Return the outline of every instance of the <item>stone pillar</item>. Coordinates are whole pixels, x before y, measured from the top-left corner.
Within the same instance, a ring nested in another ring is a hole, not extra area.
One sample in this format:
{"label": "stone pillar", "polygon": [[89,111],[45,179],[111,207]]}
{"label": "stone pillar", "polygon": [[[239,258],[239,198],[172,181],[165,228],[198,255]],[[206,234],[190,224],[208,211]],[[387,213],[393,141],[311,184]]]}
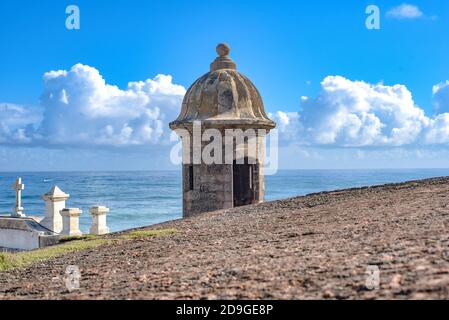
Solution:
{"label": "stone pillar", "polygon": [[61,209],[60,213],[62,217],[63,228],[62,233],[63,235],[76,236],[80,236],[83,234],[82,233],[79,228],[79,218],[82,212],[83,211],[77,208],[66,208],[62,210]]}
{"label": "stone pillar", "polygon": [[109,211],[110,210],[106,207],[102,206],[95,206],[91,208],[90,207],[89,211],[92,216],[93,220],[92,225],[90,229],[90,233],[96,235],[101,235],[109,233],[109,228],[107,227],[106,216]]}
{"label": "stone pillar", "polygon": [[65,208],[65,201],[69,198],[69,194],[64,193],[63,191],[56,186],[54,186],[51,190],[42,196],[42,197],[45,202],[45,217],[41,223],[42,225],[56,233],[60,233],[63,229],[62,218],[60,211]]}
{"label": "stone pillar", "polygon": [[22,180],[19,176],[16,181],[12,186],[12,187],[16,192],[16,205],[13,211],[12,217],[19,217],[17,218],[25,217],[24,210],[22,206],[21,199],[21,192],[25,189],[25,185],[22,182]]}

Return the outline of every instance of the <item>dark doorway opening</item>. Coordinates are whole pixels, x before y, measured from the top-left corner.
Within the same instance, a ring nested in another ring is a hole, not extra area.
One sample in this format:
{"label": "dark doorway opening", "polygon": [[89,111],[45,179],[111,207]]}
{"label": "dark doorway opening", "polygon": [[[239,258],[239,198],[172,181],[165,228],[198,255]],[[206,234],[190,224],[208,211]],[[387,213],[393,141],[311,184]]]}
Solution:
{"label": "dark doorway opening", "polygon": [[233,191],[234,207],[242,206],[252,204],[255,202],[255,171],[254,169],[256,165],[248,163],[248,158],[244,158],[244,164],[237,164],[237,160],[234,160],[233,167]]}

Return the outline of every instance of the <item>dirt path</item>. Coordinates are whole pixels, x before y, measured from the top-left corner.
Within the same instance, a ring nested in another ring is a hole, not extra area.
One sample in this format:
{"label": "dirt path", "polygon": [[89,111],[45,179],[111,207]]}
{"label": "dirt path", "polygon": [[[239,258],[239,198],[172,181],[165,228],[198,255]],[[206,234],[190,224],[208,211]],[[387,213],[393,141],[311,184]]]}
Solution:
{"label": "dirt path", "polygon": [[[405,299],[428,298],[449,299],[449,177],[396,185],[331,192],[201,215],[192,219],[161,224],[155,228],[176,228],[177,234],[165,237],[136,239],[64,256],[24,269],[0,273],[0,298],[103,299],[117,298],[148,299],[246,298],[251,299],[331,298],[346,299],[384,298]],[[67,265],[78,265],[81,270],[80,290],[68,292],[62,279]],[[381,288],[373,290],[366,289],[367,269],[379,267]]]}

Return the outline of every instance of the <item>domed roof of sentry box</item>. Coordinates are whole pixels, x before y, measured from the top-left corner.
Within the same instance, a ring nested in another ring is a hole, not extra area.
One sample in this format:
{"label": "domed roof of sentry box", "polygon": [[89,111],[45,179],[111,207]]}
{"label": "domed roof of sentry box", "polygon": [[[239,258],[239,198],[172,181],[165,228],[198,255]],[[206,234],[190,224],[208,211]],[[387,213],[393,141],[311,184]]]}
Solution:
{"label": "domed roof of sentry box", "polygon": [[245,76],[237,71],[236,65],[229,56],[230,50],[229,46],[225,44],[219,44],[216,49],[219,56],[213,62],[210,68],[210,72],[199,78],[188,90],[183,100],[181,113],[177,119],[170,124],[171,129],[190,127],[194,121],[201,121],[203,125],[207,125],[221,127],[241,127],[271,129],[277,125],[269,118],[265,112],[262,99],[257,89],[251,81]]}

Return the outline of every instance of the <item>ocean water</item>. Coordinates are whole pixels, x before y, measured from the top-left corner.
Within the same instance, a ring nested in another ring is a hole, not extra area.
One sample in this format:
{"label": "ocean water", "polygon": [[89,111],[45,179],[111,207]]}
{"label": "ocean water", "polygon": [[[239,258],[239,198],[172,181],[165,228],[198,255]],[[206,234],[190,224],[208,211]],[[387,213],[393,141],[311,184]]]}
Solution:
{"label": "ocean water", "polygon": [[[57,185],[65,192],[71,194],[66,206],[82,208],[83,213],[80,219],[81,231],[88,232],[91,222],[91,218],[88,212],[88,208],[94,205],[105,205],[111,210],[108,216],[108,224],[112,232],[131,228],[145,226],[157,223],[181,218],[182,212],[181,183],[181,175],[179,171],[144,171],[142,172],[92,172],[0,173],[0,214],[7,214],[12,211],[15,203],[15,193],[11,186],[17,177],[21,176],[26,187],[23,193],[23,205],[27,215],[44,216],[44,203],[40,196],[50,190],[53,185]],[[406,169],[402,170],[298,170],[280,171],[275,176],[266,176],[266,200],[274,200],[317,192],[388,183],[443,176],[449,176],[449,169]]]}

